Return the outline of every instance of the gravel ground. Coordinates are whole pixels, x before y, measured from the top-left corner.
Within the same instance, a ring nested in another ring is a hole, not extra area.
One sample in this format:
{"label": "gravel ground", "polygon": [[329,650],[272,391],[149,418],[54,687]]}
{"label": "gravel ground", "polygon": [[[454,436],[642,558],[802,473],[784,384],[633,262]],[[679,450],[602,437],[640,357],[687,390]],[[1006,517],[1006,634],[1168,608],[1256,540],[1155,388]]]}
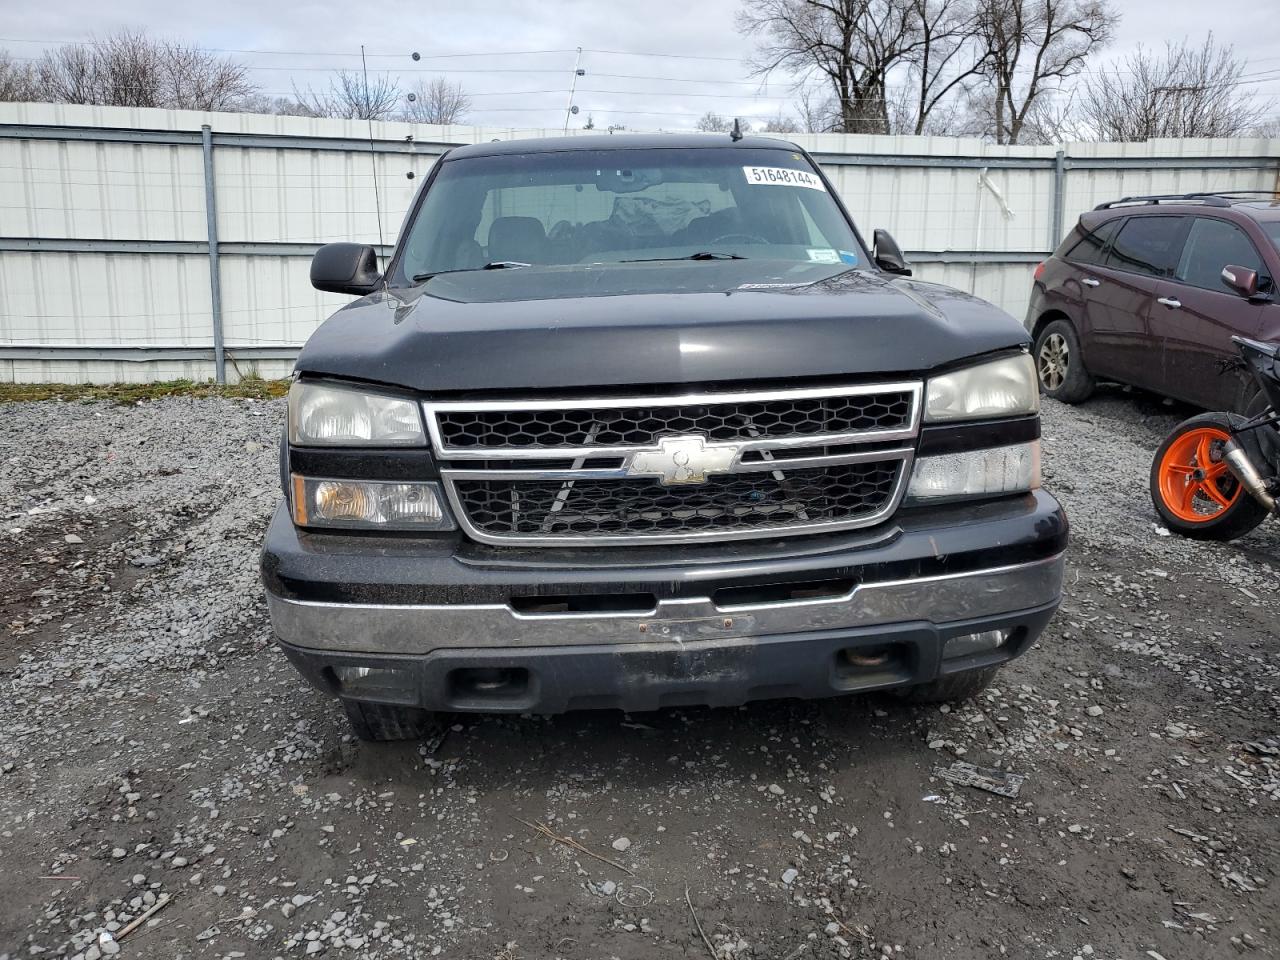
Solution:
{"label": "gravel ground", "polygon": [[[701,958],[1155,958],[1280,956],[1280,710],[1275,633],[1280,526],[1273,522],[1234,545],[1204,545],[1160,535],[1146,495],[1150,452],[1184,410],[1116,389],[1075,410],[1050,404],[1045,412],[1046,484],[1064,500],[1074,526],[1064,607],[1036,649],[1007,669],[983,698],[959,708],[913,707],[887,696],[637,715],[595,713],[549,718],[461,717],[438,745],[353,743],[335,704],[304,686],[273,647],[256,571],[258,545],[277,495],[275,447],[284,407],[279,401],[169,399],[138,406],[50,402],[5,405],[0,423],[0,637],[0,960],[31,956],[218,957]],[[948,783],[935,773],[958,759],[1011,770],[1027,777],[1016,800]],[[613,864],[541,838],[518,820],[545,823]]]}

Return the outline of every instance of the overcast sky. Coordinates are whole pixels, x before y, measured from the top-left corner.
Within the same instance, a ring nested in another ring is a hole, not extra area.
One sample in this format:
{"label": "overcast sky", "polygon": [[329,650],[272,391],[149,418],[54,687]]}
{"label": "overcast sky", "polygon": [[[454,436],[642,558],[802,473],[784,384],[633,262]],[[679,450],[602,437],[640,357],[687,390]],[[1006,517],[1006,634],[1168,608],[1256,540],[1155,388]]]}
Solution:
{"label": "overcast sky", "polygon": [[[462,84],[473,97],[472,121],[492,126],[562,127],[578,45],[586,75],[578,80],[576,126],[591,114],[600,129],[614,123],[642,129],[689,129],[705,110],[758,119],[791,109],[795,99],[785,77],[764,88],[749,78],[743,61],[752,50],[752,40],[737,33],[735,17],[744,0],[594,0],[472,0],[466,3],[382,2],[355,5],[345,0],[311,0],[299,3],[238,0],[198,3],[169,0],[60,0],[54,4],[1,0],[0,47],[19,57],[36,56],[49,42],[83,40],[121,28],[145,26],[150,32],[228,51],[253,67],[252,76],[265,92],[289,96],[295,86],[325,86],[327,70],[359,67],[359,44],[368,47],[370,71],[388,72],[405,84],[441,73]],[[1210,31],[1250,60],[1249,74],[1260,74],[1239,90],[1240,96],[1280,99],[1280,45],[1275,44],[1273,24],[1259,20],[1267,1],[1111,0],[1123,15],[1115,42],[1094,58],[1097,65],[1143,45],[1159,48],[1168,40],[1201,40]]]}

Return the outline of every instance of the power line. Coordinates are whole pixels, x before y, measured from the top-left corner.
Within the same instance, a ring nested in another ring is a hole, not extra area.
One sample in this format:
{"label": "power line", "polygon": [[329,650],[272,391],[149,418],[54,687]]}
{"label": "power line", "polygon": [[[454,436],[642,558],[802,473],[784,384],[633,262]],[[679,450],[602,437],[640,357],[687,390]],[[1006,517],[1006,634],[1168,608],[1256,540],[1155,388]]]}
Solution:
{"label": "power line", "polygon": [[[291,56],[347,56],[355,58],[360,56],[359,51],[330,50],[319,51],[266,48],[227,48],[203,47],[210,52]],[[711,62],[743,62],[743,58],[617,50],[584,47],[582,52],[618,56],[646,57]],[[575,53],[577,48],[553,48],[538,50],[492,51],[443,54],[420,55],[420,59],[445,59],[490,56],[508,56],[541,55]],[[0,42],[9,43],[105,45],[111,43],[110,39],[89,38],[85,39],[20,38],[0,37]],[[368,57],[391,58],[408,56],[408,52],[388,53],[377,53],[369,52]]]}
{"label": "power line", "polygon": [[[255,49],[200,47],[208,52],[282,56],[328,56],[357,58],[361,56],[359,51],[330,50],[318,51],[259,48]],[[576,52],[573,48],[562,49],[491,51],[445,54],[419,55],[418,59],[429,60],[493,56],[500,57],[570,53]],[[10,38],[0,37],[0,43],[15,43],[65,45],[105,45],[111,43],[111,39],[66,39]],[[369,58],[405,58],[411,55],[408,50],[395,53],[367,53]]]}
{"label": "power line", "polygon": [[590,48],[583,48],[584,52],[596,53],[610,55],[648,57],[719,62],[727,62],[744,63],[744,58],[726,57],[714,57],[678,54],[610,50]]}

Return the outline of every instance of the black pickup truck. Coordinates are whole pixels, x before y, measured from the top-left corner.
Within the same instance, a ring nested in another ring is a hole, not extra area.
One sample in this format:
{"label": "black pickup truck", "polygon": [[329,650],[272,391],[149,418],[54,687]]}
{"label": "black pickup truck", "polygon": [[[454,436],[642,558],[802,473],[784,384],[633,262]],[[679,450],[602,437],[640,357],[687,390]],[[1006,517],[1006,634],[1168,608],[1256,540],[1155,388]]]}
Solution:
{"label": "black pickup truck", "polygon": [[280,460],[284,499],[267,532],[261,563],[273,626],[284,652],[313,684],[339,697],[361,738],[416,737],[435,711],[557,712],[584,707],[636,710],[897,688],[920,701],[966,697],[984,688],[998,666],[1028,649],[1059,605],[1068,524],[1057,502],[1039,487],[1039,396],[1026,333],[1018,322],[986,302],[946,286],[914,281],[895,242],[879,230],[869,251],[824,174],[800,147],[775,139],[720,136],[588,136],[472,145],[448,151],[424,182],[384,273],[372,247],[331,243],[314,256],[312,285],[360,297],[317,329],[298,357]]}

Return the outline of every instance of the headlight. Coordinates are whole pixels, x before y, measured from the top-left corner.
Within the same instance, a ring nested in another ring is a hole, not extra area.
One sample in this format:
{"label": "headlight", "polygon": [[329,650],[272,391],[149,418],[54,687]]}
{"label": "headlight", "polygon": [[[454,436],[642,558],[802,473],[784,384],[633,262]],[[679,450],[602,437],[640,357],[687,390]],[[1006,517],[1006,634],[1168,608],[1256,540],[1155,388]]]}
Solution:
{"label": "headlight", "polygon": [[1040,441],[944,455],[923,457],[916,459],[906,499],[917,502],[981,497],[1029,491],[1040,487]]}
{"label": "headlight", "polygon": [[425,436],[417,404],[406,399],[363,392],[358,389],[300,381],[292,385],[289,395],[289,443],[304,446],[425,446]]}
{"label": "headlight", "polygon": [[1039,390],[1033,360],[1028,354],[1020,354],[966,368],[932,378],[928,381],[924,419],[932,422],[1014,416],[1037,413],[1039,409]]}
{"label": "headlight", "polygon": [[292,478],[292,507],[295,524],[305,527],[347,528],[394,530],[452,530],[455,524],[445,510],[439,484],[431,482],[409,482],[311,478],[294,474]]}

